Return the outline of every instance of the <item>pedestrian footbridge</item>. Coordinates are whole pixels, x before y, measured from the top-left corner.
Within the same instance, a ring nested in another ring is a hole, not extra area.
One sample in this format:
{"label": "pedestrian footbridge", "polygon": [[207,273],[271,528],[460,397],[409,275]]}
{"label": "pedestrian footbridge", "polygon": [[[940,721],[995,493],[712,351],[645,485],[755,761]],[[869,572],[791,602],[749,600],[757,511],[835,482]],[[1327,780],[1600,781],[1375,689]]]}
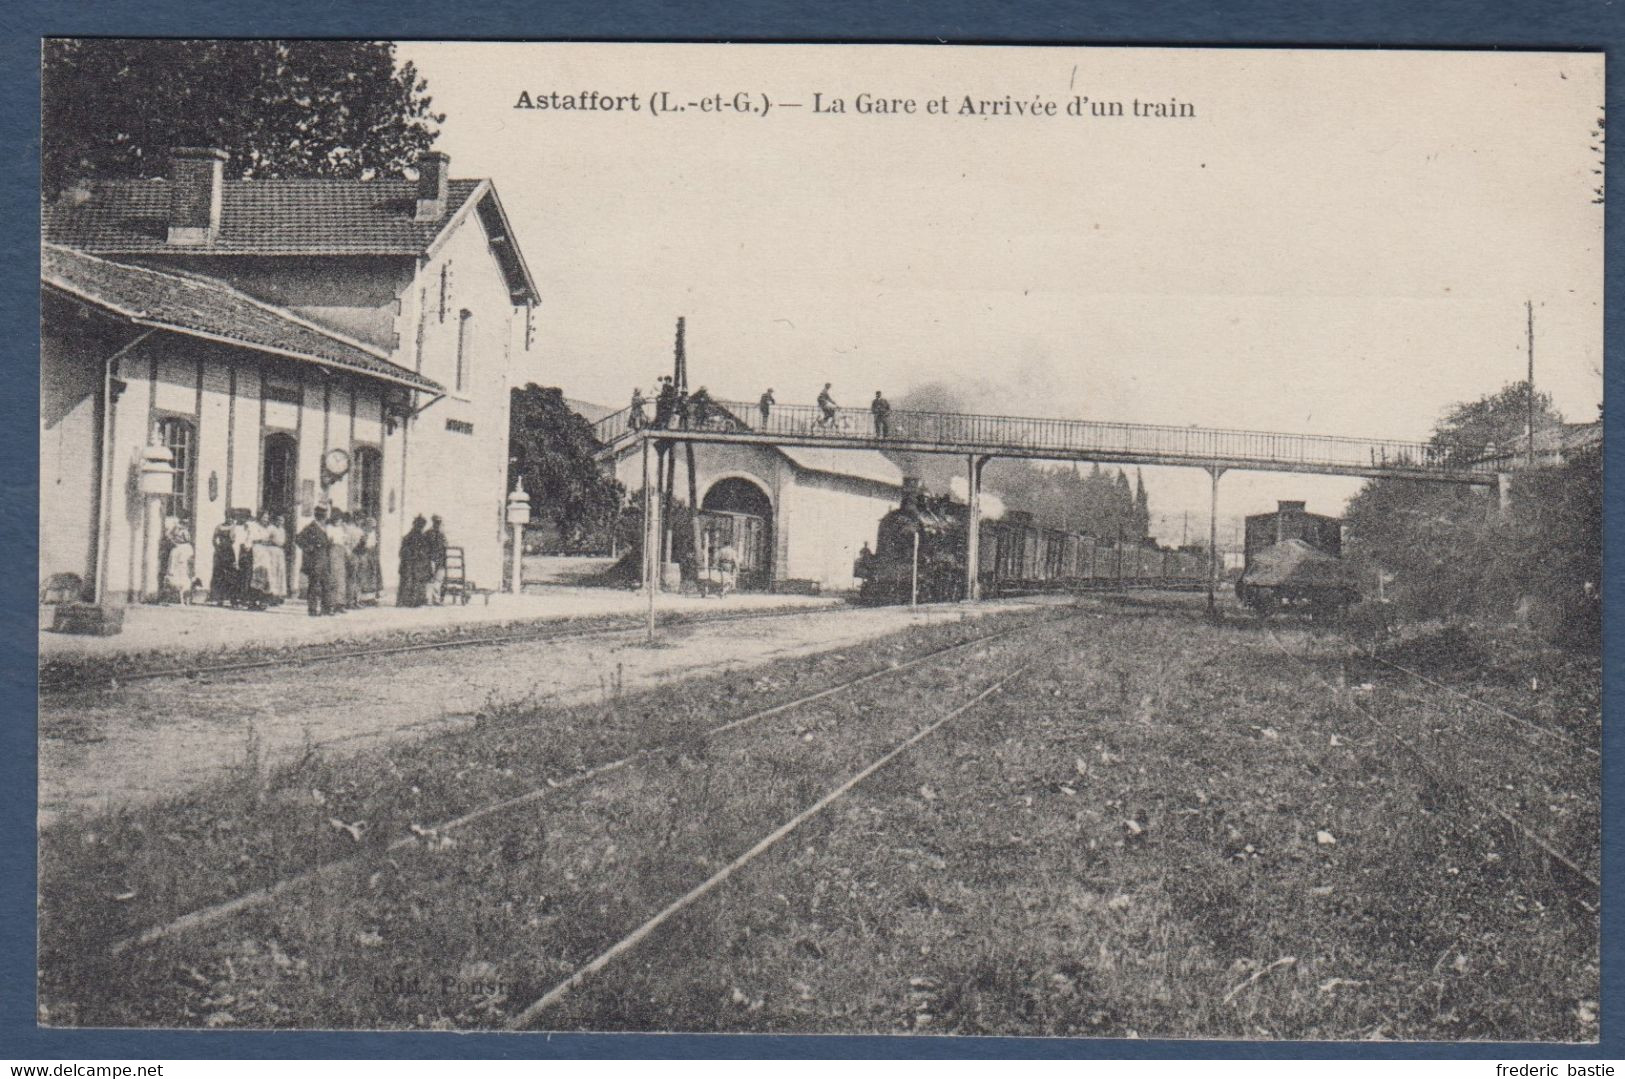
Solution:
{"label": "pedestrian footbridge", "polygon": [[775,405],[764,415],[756,404],[711,400],[691,412],[686,422],[658,429],[634,426],[627,408],[595,423],[601,459],[615,459],[636,449],[645,440],[893,450],[964,455],[975,458],[1011,457],[1112,463],[1201,467],[1217,473],[1234,469],[1418,480],[1488,486],[1497,484],[1497,468],[1486,447],[1444,446],[1423,442],[1226,429],[900,410],[891,411],[882,428],[867,409],[838,408],[828,420],[817,406]]}

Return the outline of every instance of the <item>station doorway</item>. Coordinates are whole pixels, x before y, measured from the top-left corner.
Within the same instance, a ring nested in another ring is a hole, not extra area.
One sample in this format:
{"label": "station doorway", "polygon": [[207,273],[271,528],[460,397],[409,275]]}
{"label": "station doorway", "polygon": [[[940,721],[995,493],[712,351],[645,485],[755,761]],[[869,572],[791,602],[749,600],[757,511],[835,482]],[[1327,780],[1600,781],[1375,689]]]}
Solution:
{"label": "station doorway", "polygon": [[294,538],[299,528],[297,480],[298,440],[291,434],[276,432],[266,436],[263,445],[261,484],[259,510],[281,518],[284,530],[284,555],[289,586],[297,587],[298,551]]}
{"label": "station doorway", "polygon": [[747,590],[766,590],[772,582],[772,502],[759,486],[743,478],[730,477],[713,484],[702,499],[699,520],[701,544],[706,565],[714,565],[721,547],[732,545],[738,559],[738,587]]}
{"label": "station doorway", "polygon": [[285,525],[291,530],[297,528],[297,477],[298,443],[293,435],[282,433],[272,433],[265,438],[263,449],[263,463],[259,510],[283,517]]}

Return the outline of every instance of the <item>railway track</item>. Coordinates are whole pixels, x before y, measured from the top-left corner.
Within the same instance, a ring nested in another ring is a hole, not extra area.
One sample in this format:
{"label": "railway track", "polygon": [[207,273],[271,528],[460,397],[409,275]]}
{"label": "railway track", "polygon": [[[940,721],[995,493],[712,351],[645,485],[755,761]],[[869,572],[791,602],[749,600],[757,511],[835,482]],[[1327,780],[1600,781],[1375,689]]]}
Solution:
{"label": "railway track", "polygon": [[[98,691],[133,682],[175,678],[190,679],[360,659],[372,659],[420,653],[527,643],[546,643],[633,636],[646,632],[646,625],[641,618],[634,624],[604,626],[575,630],[546,629],[395,645],[369,646],[232,662],[183,664],[168,667],[101,674],[91,679],[68,675],[41,678],[38,687],[41,695],[80,691]],[[816,613],[820,608],[796,608],[691,617],[680,615],[669,616],[659,624],[666,627],[691,627],[735,622],[767,620]]]}
{"label": "railway track", "polygon": [[1548,725],[1536,722],[1474,697],[1444,683],[1439,682],[1420,673],[1385,659],[1349,640],[1350,645],[1358,650],[1363,657],[1446,693],[1483,711],[1509,721],[1539,736],[1556,741],[1594,759],[1600,759],[1599,751]]}
{"label": "railway track", "polygon": [[[1590,889],[1593,896],[1601,897],[1601,884],[1598,876],[1584,868],[1549,836],[1483,795],[1477,788],[1452,774],[1449,768],[1442,766],[1412,740],[1387,723],[1368,706],[1338,691],[1340,687],[1329,680],[1292,649],[1271,629],[1265,630],[1277,650],[1336,694],[1340,705],[1358,716],[1383,737],[1402,749],[1434,783],[1456,791],[1464,802],[1495,818],[1536,847],[1558,868],[1572,880]],[[1569,896],[1591,915],[1598,912],[1596,903],[1576,896]],[[1470,701],[1475,699],[1452,690],[1456,696]],[[1575,743],[1576,750],[1586,748]],[[1425,680],[1446,689],[1451,688]]]}
{"label": "railway track", "polygon": [[1025,674],[1033,664],[1023,664],[895,745],[767,833],[737,857],[581,966],[513,1016],[507,1024],[509,1029],[522,1030],[534,1024],[538,1017],[619,957],[631,951],[670,920],[721,886],[738,872],[918,743],[929,737],[955,719],[968,712]]}
{"label": "railway track", "polygon": [[[105,949],[111,957],[205,928],[266,905],[298,889],[338,877],[378,854],[361,853],[328,861],[223,901],[197,908],[132,935],[120,938]],[[616,772],[671,752],[682,738],[657,743],[558,780],[548,780],[524,792],[487,803],[431,825],[419,826],[378,848],[383,856],[408,853],[420,846],[424,835],[443,837],[464,828],[585,785]],[[987,633],[845,679],[781,703],[708,727],[700,737],[708,740],[880,680],[1021,633],[1035,631],[1071,617],[1070,613],[1046,617]]]}

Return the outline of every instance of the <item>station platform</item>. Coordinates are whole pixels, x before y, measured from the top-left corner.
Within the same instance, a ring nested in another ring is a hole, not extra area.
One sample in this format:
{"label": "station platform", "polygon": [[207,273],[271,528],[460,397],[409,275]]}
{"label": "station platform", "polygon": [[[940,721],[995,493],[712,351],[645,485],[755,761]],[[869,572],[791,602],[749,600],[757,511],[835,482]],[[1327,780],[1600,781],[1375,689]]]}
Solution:
{"label": "station platform", "polygon": [[[184,658],[294,649],[304,646],[426,636],[445,631],[449,634],[560,621],[636,619],[648,609],[645,594],[624,589],[532,582],[527,571],[526,590],[522,595],[498,593],[463,604],[400,608],[389,605],[361,608],[333,616],[310,617],[303,600],[291,599],[279,606],[260,612],[205,605],[135,605],[127,607],[122,633],[105,637],[50,632],[52,609],[40,608],[40,665],[121,657]],[[844,598],[740,592],[717,598],[661,592],[656,599],[657,614],[703,615],[714,613],[783,609],[816,609],[842,605]]]}

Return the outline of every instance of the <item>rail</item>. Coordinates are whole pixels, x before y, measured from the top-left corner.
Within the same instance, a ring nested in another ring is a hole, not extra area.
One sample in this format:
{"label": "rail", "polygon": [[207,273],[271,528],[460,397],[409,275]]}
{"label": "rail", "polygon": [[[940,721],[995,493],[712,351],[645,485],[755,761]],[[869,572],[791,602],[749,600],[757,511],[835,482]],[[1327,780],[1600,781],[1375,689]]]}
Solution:
{"label": "rail", "polygon": [[[1482,447],[1447,446],[1427,442],[1228,429],[902,410],[891,411],[882,424],[868,409],[836,408],[829,414],[815,405],[775,405],[765,411],[751,403],[711,400],[691,410],[686,422],[661,427],[674,439],[697,441],[726,441],[905,449],[919,451],[1130,461],[1341,473],[1371,476],[1388,475],[1471,483],[1492,483],[1497,471]],[[612,457],[646,429],[633,425],[629,407],[604,418],[593,426],[606,456]]]}

